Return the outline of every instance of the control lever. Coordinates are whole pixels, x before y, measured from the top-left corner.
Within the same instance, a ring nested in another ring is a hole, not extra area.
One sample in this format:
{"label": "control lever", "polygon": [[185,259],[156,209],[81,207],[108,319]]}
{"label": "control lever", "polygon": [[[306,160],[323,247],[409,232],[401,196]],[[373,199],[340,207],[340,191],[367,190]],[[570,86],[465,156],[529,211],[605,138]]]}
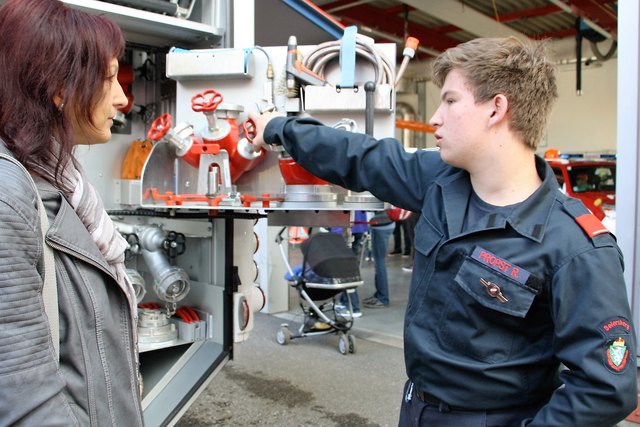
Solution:
{"label": "control lever", "polygon": [[365,96],[366,94],[365,103],[365,133],[368,135],[373,136],[374,113],[375,111],[374,98],[376,86],[373,81],[368,81],[364,84]]}
{"label": "control lever", "polygon": [[306,84],[319,86],[323,86],[327,84],[327,81],[304,66],[298,58],[297,41],[296,36],[291,35],[288,40],[286,63],[286,86],[290,94],[296,92],[296,80]]}

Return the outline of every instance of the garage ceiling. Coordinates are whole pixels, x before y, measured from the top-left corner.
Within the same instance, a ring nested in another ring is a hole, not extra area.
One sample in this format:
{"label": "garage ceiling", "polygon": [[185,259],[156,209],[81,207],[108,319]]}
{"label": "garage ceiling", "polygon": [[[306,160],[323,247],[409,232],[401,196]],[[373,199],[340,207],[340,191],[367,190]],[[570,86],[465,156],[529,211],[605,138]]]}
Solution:
{"label": "garage ceiling", "polygon": [[524,36],[534,39],[551,38],[555,39],[576,38],[576,22],[579,16],[584,22],[582,29],[592,33],[594,38],[616,39],[617,25],[617,1],[605,0],[407,0],[403,1],[387,0],[315,0],[315,4],[346,26],[356,25],[361,33],[370,35],[378,42],[398,42],[409,36],[419,38],[421,46],[419,56],[427,58],[459,43],[478,37],[505,36],[509,35]]}

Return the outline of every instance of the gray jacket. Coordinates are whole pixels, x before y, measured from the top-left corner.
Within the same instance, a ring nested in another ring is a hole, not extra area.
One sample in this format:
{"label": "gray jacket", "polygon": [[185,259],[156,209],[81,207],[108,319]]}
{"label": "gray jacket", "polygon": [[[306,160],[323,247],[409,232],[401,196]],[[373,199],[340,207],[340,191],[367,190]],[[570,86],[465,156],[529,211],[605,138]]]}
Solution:
{"label": "gray jacket", "polygon": [[11,155],[0,141],[0,264],[0,425],[75,426],[134,426],[143,424],[136,370],[136,351],[132,335],[133,326],[126,297],[109,271],[107,264],[85,227],[61,192],[43,180],[35,179],[51,225],[45,239],[54,250],[59,305],[60,357],[58,368],[41,294],[43,283],[41,278],[43,245],[34,191],[23,171],[5,157]]}

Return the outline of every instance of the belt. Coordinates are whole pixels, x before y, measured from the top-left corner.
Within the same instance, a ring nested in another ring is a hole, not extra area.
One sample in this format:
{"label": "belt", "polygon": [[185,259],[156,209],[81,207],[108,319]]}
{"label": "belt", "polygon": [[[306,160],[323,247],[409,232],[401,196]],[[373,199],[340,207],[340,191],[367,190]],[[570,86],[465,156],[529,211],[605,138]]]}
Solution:
{"label": "belt", "polygon": [[452,407],[443,401],[432,395],[421,390],[417,389],[416,391],[416,395],[420,400],[429,405],[436,406],[442,411],[445,412],[452,410],[461,411],[465,411],[462,408]]}
{"label": "belt", "polygon": [[508,409],[492,410],[483,411],[473,410],[457,407],[450,406],[445,402],[432,395],[421,390],[416,389],[415,394],[420,400],[428,405],[438,407],[440,412],[458,411],[471,412],[483,412],[487,414],[510,413],[516,412],[521,413],[527,413],[534,414],[543,404],[535,404],[521,407],[517,407]]}

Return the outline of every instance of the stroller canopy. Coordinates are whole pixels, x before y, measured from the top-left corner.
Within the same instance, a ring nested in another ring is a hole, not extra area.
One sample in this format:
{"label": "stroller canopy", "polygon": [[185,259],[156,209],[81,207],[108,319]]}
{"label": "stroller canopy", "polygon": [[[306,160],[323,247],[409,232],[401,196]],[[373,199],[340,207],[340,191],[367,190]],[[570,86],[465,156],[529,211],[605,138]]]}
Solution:
{"label": "stroller canopy", "polygon": [[360,280],[359,261],[350,248],[348,248],[342,236],[332,232],[314,234],[301,244],[301,248],[306,264],[310,266],[314,273],[320,276],[337,279],[340,281],[355,281]]}

